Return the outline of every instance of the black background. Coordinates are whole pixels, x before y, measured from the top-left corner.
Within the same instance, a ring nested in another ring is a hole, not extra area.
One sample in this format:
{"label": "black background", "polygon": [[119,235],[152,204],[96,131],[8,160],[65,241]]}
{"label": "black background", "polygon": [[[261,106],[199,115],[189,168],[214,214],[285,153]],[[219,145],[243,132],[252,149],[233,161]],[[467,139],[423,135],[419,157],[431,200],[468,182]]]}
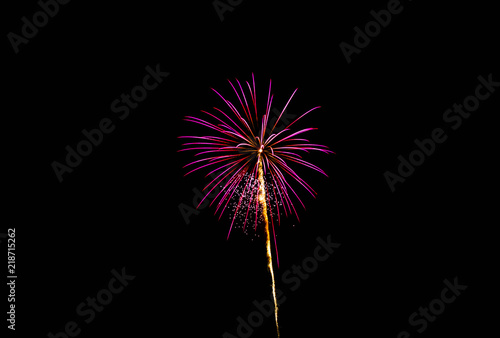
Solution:
{"label": "black background", "polygon": [[[70,2],[15,54],[6,36],[4,40],[5,70],[3,138],[6,196],[4,228],[17,228],[17,336],[41,336],[62,331],[67,321],[76,320],[82,330],[78,337],[178,335],[220,337],[226,332],[236,335],[236,318],[253,312],[252,301],[265,299],[270,292],[264,243],[235,231],[227,242],[228,219],[213,216],[214,208],[204,208],[186,224],[178,208],[181,203],[192,205],[193,188],[202,188],[206,181],[202,174],[184,175],[189,155],[176,152],[182,146],[178,136],[189,134],[192,127],[181,118],[222,104],[210,87],[229,94],[232,90],[225,79],[249,80],[254,72],[258,96],[265,98],[270,77],[279,109],[295,88],[299,89],[290,106],[296,112],[323,106],[300,122],[302,127],[319,127],[310,140],[328,145],[337,155],[315,154],[309,158],[328,173],[328,179],[308,169],[299,169],[318,193],[318,198],[304,197],[307,210],[298,209],[301,220],[285,219],[277,233],[281,267],[276,271],[278,287],[288,291],[280,313],[281,337],[318,336],[353,337],[372,336],[395,337],[404,329],[413,337],[478,336],[489,332],[494,316],[486,307],[497,286],[488,281],[493,267],[495,187],[496,125],[491,121],[498,111],[499,93],[494,93],[454,132],[442,121],[444,111],[473,93],[480,75],[498,80],[498,17],[489,5],[451,2],[437,7],[434,1],[402,2],[404,10],[348,64],[338,45],[343,41],[353,44],[354,26],[362,27],[371,20],[370,11],[387,8],[387,1],[298,2],[245,0],[220,20],[211,2]],[[102,118],[112,118],[117,128],[59,184],[50,163],[64,161],[66,145],[75,146],[83,137],[80,131],[97,127]],[[416,148],[412,140],[428,138],[434,128],[444,128],[449,138],[392,193],[382,175],[388,170],[396,173],[399,154],[405,157]],[[312,254],[317,237],[330,236],[342,246],[293,292],[279,280],[282,273]],[[110,109],[110,103],[142,82],[146,66],[158,65],[171,74],[122,122]],[[137,276],[89,325],[75,313],[76,306],[108,285],[112,268]],[[408,316],[440,295],[445,278],[469,286],[422,334],[408,324]],[[22,1],[4,11],[4,37],[10,32],[20,33],[23,15],[29,18],[40,8],[35,1]],[[254,337],[275,337],[272,317],[253,332]],[[6,297],[1,297],[2,313],[8,308]]]}

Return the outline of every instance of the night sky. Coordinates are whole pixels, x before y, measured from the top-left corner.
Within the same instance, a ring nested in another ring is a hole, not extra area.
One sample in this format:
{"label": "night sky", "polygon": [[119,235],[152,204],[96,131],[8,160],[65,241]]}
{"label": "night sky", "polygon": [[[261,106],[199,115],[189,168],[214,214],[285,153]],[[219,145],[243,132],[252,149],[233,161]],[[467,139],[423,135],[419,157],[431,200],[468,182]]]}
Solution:
{"label": "night sky", "polygon": [[[306,167],[294,167],[318,193],[315,199],[297,183],[293,185],[307,207],[295,202],[300,219],[284,217],[276,232],[280,263],[275,269],[276,287],[282,292],[279,316],[281,337],[424,337],[483,336],[492,332],[495,318],[487,307],[497,287],[493,283],[495,235],[497,125],[492,121],[500,102],[500,74],[498,46],[498,18],[492,6],[454,2],[438,7],[433,1],[370,1],[310,2],[231,0],[188,2],[63,2],[33,0],[5,4],[4,17],[4,165],[5,219],[0,229],[0,252],[7,257],[8,229],[16,228],[16,312],[15,333],[2,318],[5,337],[120,337],[126,335],[148,337],[181,335],[188,337],[276,337],[274,318],[265,311],[271,290],[262,230],[254,237],[234,228],[228,241],[229,212],[219,220],[214,207],[205,207],[192,214],[182,214],[200,200],[198,192],[208,183],[205,170],[188,175],[182,166],[192,160],[192,153],[179,153],[182,142],[177,136],[203,132],[182,119],[187,115],[201,117],[201,111],[224,106],[211,87],[232,98],[228,80],[250,81],[255,76],[258,105],[265,105],[270,78],[273,82],[274,108],[281,110],[295,88],[299,88],[288,108],[296,116],[317,105],[322,107],[299,121],[293,128],[318,127],[306,137],[312,142],[326,145],[337,154],[311,153],[304,157],[324,169],[328,178]],[[0,311],[8,319],[10,287],[5,282]],[[51,15],[35,14],[44,8]]]}

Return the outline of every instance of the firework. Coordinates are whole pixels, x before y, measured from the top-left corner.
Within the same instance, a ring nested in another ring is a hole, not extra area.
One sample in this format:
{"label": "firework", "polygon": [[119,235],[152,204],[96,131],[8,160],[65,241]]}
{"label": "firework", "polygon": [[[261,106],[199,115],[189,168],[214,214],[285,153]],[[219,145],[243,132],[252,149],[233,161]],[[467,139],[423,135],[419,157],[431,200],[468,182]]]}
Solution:
{"label": "firework", "polygon": [[235,84],[228,80],[235,93],[239,104],[234,104],[212,88],[226,105],[225,110],[214,107],[214,112],[201,111],[206,115],[206,119],[193,116],[186,116],[185,120],[212,129],[212,136],[179,136],[192,142],[183,143],[184,148],[179,151],[195,151],[195,156],[200,158],[183,166],[190,169],[185,175],[202,169],[210,171],[205,176],[215,175],[203,190],[206,194],[199,205],[218,187],[219,191],[210,205],[217,203],[215,212],[220,218],[230,204],[234,210],[227,237],[228,239],[236,219],[243,219],[243,230],[250,221],[256,230],[260,218],[264,226],[268,264],[268,268],[271,275],[277,333],[279,338],[278,313],[271,249],[269,226],[270,219],[276,253],[276,261],[279,267],[274,220],[279,224],[282,211],[287,216],[293,214],[299,219],[292,196],[305,208],[304,204],[288,180],[292,178],[314,197],[316,193],[307,182],[296,173],[288,164],[295,163],[317,171],[326,176],[325,172],[317,166],[304,160],[300,154],[314,150],[325,153],[334,153],[323,145],[310,143],[307,139],[296,137],[318,128],[306,128],[295,131],[291,129],[292,125],[309,113],[319,108],[315,107],[305,112],[280,131],[275,130],[277,125],[297,90],[295,89],[274,124],[268,125],[273,98],[270,79],[265,114],[258,115],[254,75],[252,73],[252,85],[246,81],[249,95],[248,99],[242,84],[236,79]]}

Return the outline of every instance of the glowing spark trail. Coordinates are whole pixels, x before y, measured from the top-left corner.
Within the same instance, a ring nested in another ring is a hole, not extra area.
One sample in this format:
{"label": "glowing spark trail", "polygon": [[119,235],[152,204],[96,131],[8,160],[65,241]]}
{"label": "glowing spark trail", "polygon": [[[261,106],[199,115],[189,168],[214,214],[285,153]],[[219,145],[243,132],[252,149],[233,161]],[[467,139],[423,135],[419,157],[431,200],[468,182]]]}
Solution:
{"label": "glowing spark trail", "polygon": [[215,135],[197,136],[178,136],[191,141],[182,144],[185,148],[178,151],[195,151],[196,160],[184,165],[192,168],[185,175],[211,166],[205,177],[211,175],[213,179],[204,188],[205,195],[199,203],[197,208],[204,203],[207,197],[215,195],[209,205],[216,204],[215,213],[219,213],[219,220],[227,207],[234,212],[228,234],[228,238],[235,223],[243,223],[243,230],[248,231],[247,225],[254,215],[254,227],[256,231],[261,212],[264,227],[268,268],[271,276],[277,334],[281,335],[278,323],[278,306],[276,294],[269,225],[271,223],[276,253],[276,262],[279,269],[279,262],[274,223],[280,224],[282,213],[286,216],[294,214],[299,220],[293,199],[297,199],[304,208],[306,207],[288,179],[292,179],[314,197],[316,193],[308,183],[293,169],[293,165],[302,165],[327,176],[321,168],[303,159],[303,155],[315,150],[326,154],[333,153],[327,146],[311,143],[300,135],[318,128],[306,128],[295,131],[291,128],[297,121],[319,107],[315,107],[303,113],[282,129],[276,127],[297,90],[293,91],[273,126],[269,121],[273,98],[270,81],[265,111],[262,115],[257,112],[257,105],[254,75],[252,73],[252,85],[247,81],[242,84],[246,84],[250,95],[246,94],[237,78],[235,86],[228,80],[236,95],[236,105],[222,96],[219,92],[212,88],[225,104],[225,111],[214,106],[215,112],[202,111],[207,119],[194,116],[186,116],[185,120],[208,129]]}
{"label": "glowing spark trail", "polygon": [[265,224],[266,244],[268,263],[268,268],[270,272],[272,281],[272,292],[274,300],[275,312],[275,318],[277,333],[278,338],[280,336],[279,332],[278,317],[278,305],[276,296],[275,285],[274,273],[273,269],[271,248],[270,241],[269,226],[267,212],[267,208],[264,177],[262,166],[262,161],[260,155],[262,148],[259,150],[258,169],[259,191],[259,201],[262,207],[262,213],[264,218]]}

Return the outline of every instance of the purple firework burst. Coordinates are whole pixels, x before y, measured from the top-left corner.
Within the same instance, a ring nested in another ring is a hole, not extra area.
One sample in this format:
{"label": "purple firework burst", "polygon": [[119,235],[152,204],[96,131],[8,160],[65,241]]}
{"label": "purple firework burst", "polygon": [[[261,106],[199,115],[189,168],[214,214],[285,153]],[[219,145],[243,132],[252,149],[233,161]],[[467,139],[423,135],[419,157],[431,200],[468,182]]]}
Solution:
{"label": "purple firework burst", "polygon": [[194,116],[186,116],[185,120],[212,129],[213,136],[179,136],[184,139],[190,139],[180,151],[195,151],[195,156],[200,158],[185,165],[191,169],[186,175],[201,169],[209,170],[206,176],[214,174],[215,178],[202,190],[206,193],[199,205],[208,197],[217,186],[221,189],[210,204],[218,203],[215,212],[219,212],[221,217],[231,200],[236,201],[228,238],[238,213],[244,215],[244,228],[250,217],[255,216],[255,226],[256,228],[259,212],[259,193],[262,183],[259,179],[259,164],[261,164],[266,178],[264,188],[266,201],[271,222],[275,241],[274,225],[273,218],[276,217],[279,225],[281,209],[286,215],[293,214],[300,220],[291,196],[296,198],[305,209],[304,204],[287,179],[292,178],[314,197],[316,193],[311,186],[292,169],[291,164],[296,163],[327,175],[321,168],[303,159],[301,154],[313,151],[332,153],[327,146],[311,143],[306,139],[297,136],[318,128],[306,128],[295,131],[291,128],[298,120],[320,107],[315,107],[305,112],[280,131],[275,131],[277,125],[297,90],[295,89],[273,125],[268,125],[273,98],[270,79],[265,114],[258,114],[254,75],[252,73],[252,86],[247,80],[248,98],[242,85],[236,78],[236,86],[228,80],[235,93],[239,104],[234,104],[225,98],[216,90],[211,88],[224,102],[227,107],[221,109],[214,106],[214,112],[201,111],[205,114],[205,119]]}

